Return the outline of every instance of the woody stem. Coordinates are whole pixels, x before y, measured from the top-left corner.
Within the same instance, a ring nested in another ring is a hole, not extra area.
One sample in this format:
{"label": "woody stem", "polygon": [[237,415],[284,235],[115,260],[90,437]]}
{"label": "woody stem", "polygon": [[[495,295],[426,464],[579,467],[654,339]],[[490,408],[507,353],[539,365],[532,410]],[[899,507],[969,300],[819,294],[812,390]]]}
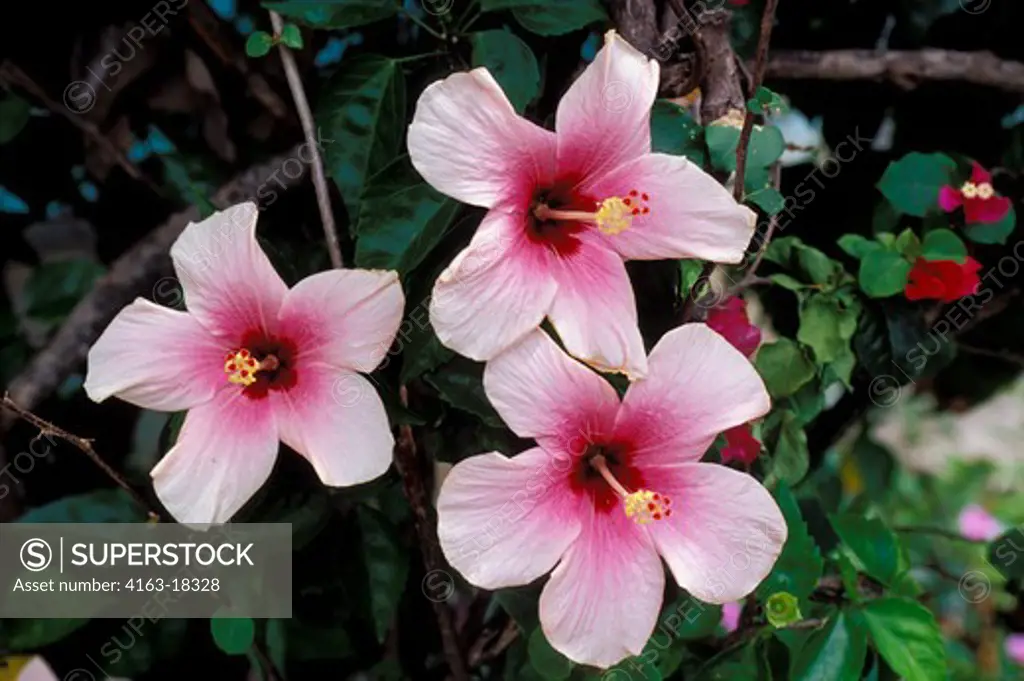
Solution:
{"label": "woody stem", "polygon": [[609,469],[606,461],[603,455],[595,455],[589,462],[592,467],[599,472],[599,473],[610,486],[623,497],[628,497],[630,494],[614,476]]}

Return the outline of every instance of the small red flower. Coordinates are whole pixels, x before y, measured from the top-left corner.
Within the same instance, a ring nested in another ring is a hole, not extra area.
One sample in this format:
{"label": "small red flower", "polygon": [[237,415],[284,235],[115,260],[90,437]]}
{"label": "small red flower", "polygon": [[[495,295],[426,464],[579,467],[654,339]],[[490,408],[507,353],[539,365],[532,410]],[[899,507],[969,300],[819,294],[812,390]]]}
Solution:
{"label": "small red flower", "polygon": [[726,442],[726,446],[722,447],[720,454],[723,463],[729,463],[733,461],[737,461],[747,465],[751,464],[759,456],[761,449],[761,443],[753,437],[751,425],[747,423],[727,430],[723,432]]}
{"label": "small red flower", "polygon": [[975,162],[970,180],[957,188],[947,185],[940,190],[939,204],[943,211],[950,213],[962,206],[965,214],[965,220],[968,225],[997,223],[1005,217],[1011,208],[1011,200],[1005,197],[997,196],[991,183],[991,174]]}
{"label": "small red flower", "polygon": [[963,264],[948,260],[936,261],[917,260],[909,274],[905,294],[909,300],[935,299],[944,302],[953,302],[965,296],[974,294],[981,280],[977,273],[981,266],[975,259],[968,257]]}
{"label": "small red flower", "polygon": [[706,324],[721,335],[731,344],[748,357],[755,352],[761,341],[761,330],[756,326],[751,324],[747,315],[744,301],[738,297],[731,297],[710,310],[707,317]]}

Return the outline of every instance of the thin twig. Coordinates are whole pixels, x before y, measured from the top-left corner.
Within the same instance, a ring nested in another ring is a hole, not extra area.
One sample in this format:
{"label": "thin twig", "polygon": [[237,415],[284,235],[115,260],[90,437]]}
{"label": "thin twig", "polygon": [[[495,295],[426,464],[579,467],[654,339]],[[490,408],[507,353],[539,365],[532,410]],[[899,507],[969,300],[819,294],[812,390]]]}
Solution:
{"label": "thin twig", "polygon": [[[778,5],[778,0],[767,0],[762,17],[751,86],[749,94],[753,97],[763,82],[767,61],[769,43],[774,22],[775,13]],[[738,144],[734,191],[734,196],[739,203],[743,200],[744,194],[745,175],[749,143],[754,123],[754,114],[747,109]]]}
{"label": "thin twig", "polygon": [[911,534],[921,534],[942,537],[951,541],[980,544],[987,544],[987,540],[976,540],[965,537],[955,532],[941,528],[922,526],[896,526],[892,529],[896,532]]}
{"label": "thin twig", "polygon": [[[770,241],[773,236],[778,224],[778,214],[770,216],[767,228],[763,237],[758,245],[758,251],[753,261],[741,280],[730,289],[726,296],[735,294],[750,286],[766,282],[763,278],[757,276],[756,273],[765,256]],[[781,164],[777,162],[772,166],[771,173],[773,186],[777,192],[781,185]]]}
{"label": "thin twig", "polygon": [[501,632],[488,631],[478,639],[471,649],[468,655],[468,663],[471,668],[475,668],[484,663],[497,658],[520,636],[520,630],[514,619],[510,618]]}
{"label": "thin twig", "polygon": [[[404,493],[413,511],[415,527],[424,564],[428,574],[448,573],[444,570],[446,563],[438,543],[436,518],[430,500],[422,464],[411,427],[406,424],[399,426],[399,433],[394,450],[396,467],[401,477]],[[444,654],[454,681],[468,681],[469,676],[456,633],[451,612],[443,601],[430,599],[439,628]],[[408,406],[408,392],[404,384],[400,389],[400,400],[403,406]]]}
{"label": "thin twig", "polygon": [[988,349],[958,342],[957,347],[963,351],[971,354],[999,359],[1024,367],[1024,356],[1006,351]]}
{"label": "thin twig", "polygon": [[[314,142],[317,138],[315,125],[294,56],[286,45],[279,43],[278,45],[288,84],[294,100],[306,140],[310,142],[312,173],[316,196],[331,262],[334,268],[343,268],[343,262],[338,235],[331,206],[330,195],[319,150]],[[280,15],[273,11],[269,11],[275,36],[280,36],[284,28],[284,23]]]}
{"label": "thin twig", "polygon": [[258,642],[254,641],[251,647],[251,649],[265,673],[266,681],[279,681],[284,678],[282,674],[272,660],[262,648]]}
{"label": "thin twig", "polygon": [[127,481],[99,456],[92,446],[92,441],[73,434],[45,420],[20,406],[5,394],[0,405],[16,414],[22,419],[39,429],[41,436],[52,436],[62,439],[80,450],[110,478],[119,486],[126,491],[139,506],[146,511],[152,521],[161,520],[160,516]]}
{"label": "thin twig", "polygon": [[74,113],[65,106],[59,104],[50,98],[44,90],[27,74],[11,61],[4,61],[0,66],[0,81],[10,86],[20,87],[44,104],[49,110],[62,116],[107,153],[129,176],[144,183],[159,196],[165,195],[160,187],[148,177],[119,149],[98,128],[94,123],[83,115]]}

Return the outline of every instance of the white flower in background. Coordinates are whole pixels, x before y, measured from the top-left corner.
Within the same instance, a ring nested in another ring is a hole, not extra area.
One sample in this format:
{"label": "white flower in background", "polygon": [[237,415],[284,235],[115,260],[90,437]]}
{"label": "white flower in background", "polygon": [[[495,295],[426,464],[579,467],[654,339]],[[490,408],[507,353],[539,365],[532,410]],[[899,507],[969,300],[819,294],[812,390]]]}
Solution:
{"label": "white flower in background", "polygon": [[783,136],[787,147],[780,160],[782,166],[787,167],[809,163],[813,163],[820,153],[826,149],[822,133],[823,119],[819,116],[810,121],[805,114],[796,109],[789,108],[783,113],[769,117],[768,122],[778,127]]}

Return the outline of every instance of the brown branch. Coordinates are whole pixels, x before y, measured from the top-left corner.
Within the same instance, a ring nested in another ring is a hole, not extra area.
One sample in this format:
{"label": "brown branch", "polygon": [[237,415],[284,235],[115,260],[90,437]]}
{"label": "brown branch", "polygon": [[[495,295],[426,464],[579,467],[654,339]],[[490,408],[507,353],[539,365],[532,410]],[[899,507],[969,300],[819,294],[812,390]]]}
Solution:
{"label": "brown branch", "polygon": [[[320,153],[315,144],[310,144],[312,175],[323,228],[331,261],[334,268],[342,268],[343,262],[339,240],[331,206],[330,195]],[[313,118],[294,56],[285,44],[277,43],[287,79],[296,107],[306,139],[312,142],[316,140],[316,129]],[[273,11],[269,11],[270,17],[275,36],[279,38],[284,28],[284,23],[280,15]]]}
{"label": "brown branch", "polygon": [[965,352],[971,354],[999,359],[1020,366],[1024,366],[1024,356],[1003,350],[994,350],[966,344],[962,342],[958,342],[956,347]]}
{"label": "brown branch", "polygon": [[468,663],[471,668],[475,668],[484,663],[497,658],[510,646],[514,643],[520,634],[520,630],[514,619],[510,618],[504,628],[499,632],[492,630],[487,630],[479,637],[470,650],[468,656]]}
{"label": "brown branch", "polygon": [[46,92],[27,74],[11,61],[5,60],[0,66],[0,81],[9,87],[19,87],[41,102],[51,111],[63,117],[101,148],[131,177],[144,183],[159,196],[163,196],[163,191],[134,164],[99,129],[93,122],[81,115],[74,113],[66,106],[59,104],[48,96]]}
{"label": "brown branch", "polygon": [[[763,81],[767,62],[768,49],[778,0],[767,0],[762,16],[752,81],[750,85],[749,96],[753,97]],[[744,195],[745,172],[750,139],[754,123],[754,114],[747,109],[738,144],[734,190],[734,196],[737,202],[742,202]]]}
{"label": "brown branch", "polygon": [[780,51],[773,54],[767,65],[766,76],[775,79],[813,79],[842,81],[855,80],[867,80],[890,81],[903,88],[910,89],[922,81],[963,82],[995,88],[1018,94],[1024,93],[1024,63],[1001,59],[991,52],[965,52],[935,49],[926,49],[918,51],[899,51],[879,52],[871,50]]}
{"label": "brown branch", "polygon": [[47,421],[18,405],[9,395],[5,394],[0,405],[40,430],[40,436],[46,437],[53,436],[64,440],[81,451],[109,477],[119,486],[127,492],[139,507],[145,510],[151,520],[156,521],[162,518],[132,486],[99,455],[92,446],[92,441],[73,434]]}
{"label": "brown branch", "polygon": [[[413,511],[415,527],[424,564],[428,574],[441,572],[447,574],[445,569],[447,565],[438,543],[436,515],[432,506],[427,482],[430,477],[424,469],[424,463],[418,455],[418,450],[411,427],[407,425],[400,425],[394,453],[396,467],[400,475],[404,493]],[[451,611],[443,601],[430,599],[440,632],[444,654],[454,681],[468,681],[469,676],[455,629]],[[400,389],[400,399],[403,406],[408,406],[408,392],[404,384]]]}

